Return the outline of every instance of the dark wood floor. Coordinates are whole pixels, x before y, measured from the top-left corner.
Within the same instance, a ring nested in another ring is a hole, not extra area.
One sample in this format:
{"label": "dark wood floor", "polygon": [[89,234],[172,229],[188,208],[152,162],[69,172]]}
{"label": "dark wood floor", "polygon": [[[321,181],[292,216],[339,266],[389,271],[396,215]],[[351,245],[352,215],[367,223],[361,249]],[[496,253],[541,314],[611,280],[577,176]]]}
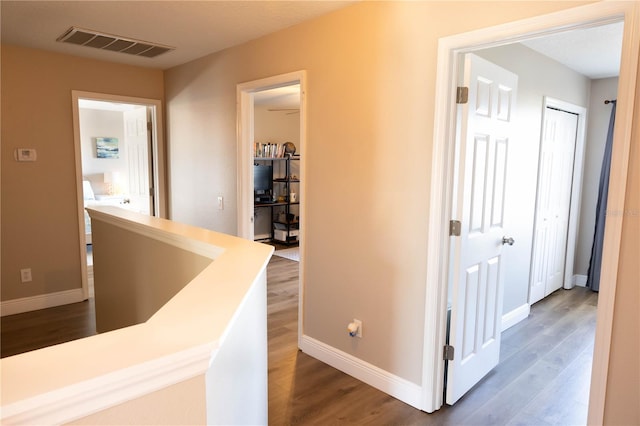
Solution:
{"label": "dark wood floor", "polygon": [[13,315],[2,317],[0,321],[0,354],[2,358],[90,336],[96,334],[95,317],[95,308],[93,298],[86,301],[45,309]]}
{"label": "dark wood floor", "polygon": [[[585,425],[586,419],[595,325],[597,294],[582,288],[558,291],[533,306],[530,317],[503,333],[500,364],[453,407],[446,407],[432,414],[421,412],[371,387],[312,358],[297,350],[298,278],[298,263],[274,255],[268,269],[269,398],[269,425],[537,425]],[[1,318],[2,357],[95,333],[92,302],[82,303]]]}

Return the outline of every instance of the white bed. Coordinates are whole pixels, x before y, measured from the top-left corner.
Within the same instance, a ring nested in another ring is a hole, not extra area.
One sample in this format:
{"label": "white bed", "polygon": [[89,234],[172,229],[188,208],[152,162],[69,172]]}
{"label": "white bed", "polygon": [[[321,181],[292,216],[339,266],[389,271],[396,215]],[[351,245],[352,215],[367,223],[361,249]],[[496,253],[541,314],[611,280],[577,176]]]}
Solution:
{"label": "white bed", "polygon": [[[83,189],[84,207],[109,205],[122,207],[125,196],[123,195],[95,195],[90,183],[88,180],[83,180]],[[85,228],[86,244],[92,244],[90,217],[85,209],[84,213],[85,221]]]}

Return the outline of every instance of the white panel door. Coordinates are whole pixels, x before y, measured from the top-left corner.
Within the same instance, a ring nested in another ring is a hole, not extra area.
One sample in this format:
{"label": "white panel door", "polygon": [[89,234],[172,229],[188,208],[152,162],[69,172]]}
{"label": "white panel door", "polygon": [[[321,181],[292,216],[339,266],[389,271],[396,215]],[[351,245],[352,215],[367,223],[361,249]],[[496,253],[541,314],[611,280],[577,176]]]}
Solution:
{"label": "white panel door", "polygon": [[125,131],[125,137],[127,149],[128,175],[128,191],[129,209],[145,214],[153,214],[153,202],[150,183],[151,179],[150,172],[151,168],[150,149],[150,135],[147,124],[147,108],[142,106],[131,111],[124,111]]}
{"label": "white panel door", "polygon": [[574,160],[579,115],[547,107],[545,111],[540,153],[537,199],[529,304],[535,303],[563,286],[571,198]]}
{"label": "white panel door", "polygon": [[506,173],[518,79],[516,75],[472,54],[467,54],[465,58],[464,85],[469,88],[468,102],[460,106],[458,165],[456,184],[456,198],[453,208],[454,214],[462,223],[460,236],[451,237],[452,254],[450,343],[455,349],[454,359],[448,362],[446,400],[449,405],[454,403],[499,363],[503,284],[503,239],[509,232],[504,227]]}

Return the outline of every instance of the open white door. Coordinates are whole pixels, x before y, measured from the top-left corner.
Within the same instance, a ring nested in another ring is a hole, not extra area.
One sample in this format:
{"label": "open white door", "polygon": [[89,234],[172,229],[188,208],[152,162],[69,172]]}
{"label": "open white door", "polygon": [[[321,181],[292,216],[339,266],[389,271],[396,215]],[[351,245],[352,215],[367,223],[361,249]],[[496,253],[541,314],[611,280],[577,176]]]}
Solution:
{"label": "open white door", "polygon": [[446,403],[453,404],[499,363],[504,267],[502,252],[504,244],[513,244],[504,228],[506,173],[509,149],[512,139],[511,131],[518,79],[516,75],[472,54],[466,54],[463,86],[468,88],[468,101],[459,106],[459,157],[453,210],[454,218],[461,222],[459,236],[451,236],[451,309],[449,345],[454,347],[453,360],[449,360],[447,374]]}
{"label": "open white door", "polygon": [[125,130],[128,164],[128,193],[130,205],[127,208],[144,214],[153,215],[153,201],[151,187],[151,179],[150,172],[151,168],[150,145],[150,126],[148,126],[147,106],[141,106],[133,110],[124,112]]}

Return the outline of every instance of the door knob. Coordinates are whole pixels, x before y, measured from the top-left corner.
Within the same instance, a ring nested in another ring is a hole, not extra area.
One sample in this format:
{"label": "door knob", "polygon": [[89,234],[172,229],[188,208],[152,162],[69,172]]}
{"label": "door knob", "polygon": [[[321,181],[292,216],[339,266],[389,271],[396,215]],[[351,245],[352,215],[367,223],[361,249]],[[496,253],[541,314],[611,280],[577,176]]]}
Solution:
{"label": "door knob", "polygon": [[502,239],[502,243],[503,245],[507,244],[511,246],[513,245],[515,241],[512,237],[508,237],[504,236]]}

